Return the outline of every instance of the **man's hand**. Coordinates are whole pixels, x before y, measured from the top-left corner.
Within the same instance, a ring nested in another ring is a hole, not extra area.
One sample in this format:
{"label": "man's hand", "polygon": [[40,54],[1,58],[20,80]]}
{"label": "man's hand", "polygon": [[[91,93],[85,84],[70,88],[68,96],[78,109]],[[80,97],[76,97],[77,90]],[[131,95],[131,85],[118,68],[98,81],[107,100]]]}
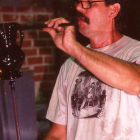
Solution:
{"label": "man's hand", "polygon": [[72,56],[74,55],[73,52],[74,54],[74,50],[73,50],[76,43],[77,43],[76,38],[75,31],[75,27],[71,26],[59,27],[59,24],[64,23],[69,23],[66,19],[62,18],[58,18],[50,20],[44,23],[50,28],[45,28],[42,30],[48,32],[51,36],[56,46],[60,49]]}
{"label": "man's hand", "polygon": [[[140,94],[140,65],[133,64],[116,58],[97,51],[86,48],[76,41],[75,33],[75,29],[73,26],[61,27],[57,27],[62,23],[68,23],[68,21],[62,18],[58,18],[46,22],[47,25],[48,23],[48,27],[53,27],[51,28],[46,28],[43,30],[49,32],[53,39],[57,47],[75,58],[87,69],[102,81],[108,85],[109,85],[115,88],[120,89],[132,95],[136,95]],[[119,36],[116,38],[120,39],[121,35],[117,32],[117,34],[115,31],[116,36]],[[93,45],[94,42],[90,39]]]}
{"label": "man's hand", "polygon": [[46,136],[43,140],[66,140],[66,132],[67,126],[66,125],[62,125],[54,123],[53,123],[49,131]]}

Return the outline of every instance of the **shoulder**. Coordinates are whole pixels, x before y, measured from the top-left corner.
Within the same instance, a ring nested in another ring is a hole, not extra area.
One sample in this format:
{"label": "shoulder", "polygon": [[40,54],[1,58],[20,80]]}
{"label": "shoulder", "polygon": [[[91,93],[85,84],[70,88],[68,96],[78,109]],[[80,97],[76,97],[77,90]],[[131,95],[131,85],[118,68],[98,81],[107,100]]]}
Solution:
{"label": "shoulder", "polygon": [[126,54],[130,52],[132,53],[133,51],[139,48],[140,48],[140,41],[132,38],[125,35],[124,35],[122,39],[120,40],[119,45],[119,53],[121,51],[125,53]]}
{"label": "shoulder", "polygon": [[124,34],[123,41],[127,42],[125,43],[130,43],[130,45],[132,45],[139,44],[140,46],[140,41],[125,35]]}
{"label": "shoulder", "polygon": [[122,46],[120,50],[118,51],[117,56],[121,59],[131,62],[133,62],[136,58],[140,57],[140,41],[127,36],[124,36],[123,40],[122,41]]}

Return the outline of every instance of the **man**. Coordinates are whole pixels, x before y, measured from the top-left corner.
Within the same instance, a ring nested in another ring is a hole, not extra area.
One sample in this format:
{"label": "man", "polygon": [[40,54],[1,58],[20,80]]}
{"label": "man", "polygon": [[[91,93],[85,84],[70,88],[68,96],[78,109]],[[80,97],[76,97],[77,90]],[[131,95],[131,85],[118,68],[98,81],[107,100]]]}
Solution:
{"label": "man", "polygon": [[[118,31],[117,22],[118,15],[120,14],[123,0],[103,0],[99,1],[78,1],[76,4],[76,10],[84,16],[78,16],[78,27],[80,33],[89,38],[91,44],[85,47],[76,41],[75,33],[75,29],[73,26],[59,27],[58,25],[62,23],[67,23],[68,21],[62,18],[54,19],[46,22],[50,28],[45,28],[44,31],[47,31],[52,37],[57,47],[72,56],[72,57],[67,60],[61,68],[52,96],[47,114],[47,118],[53,122],[53,124],[50,130],[44,140],[117,140],[140,140],[140,82],[140,42],[123,35]],[[91,83],[94,83],[92,93],[97,98],[100,103],[94,105],[86,100]]]}

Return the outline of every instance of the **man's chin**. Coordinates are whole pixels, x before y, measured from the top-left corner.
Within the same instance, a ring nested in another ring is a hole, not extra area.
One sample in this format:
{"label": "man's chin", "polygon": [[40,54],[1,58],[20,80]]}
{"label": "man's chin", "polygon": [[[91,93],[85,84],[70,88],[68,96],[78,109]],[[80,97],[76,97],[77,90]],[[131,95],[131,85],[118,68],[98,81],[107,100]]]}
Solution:
{"label": "man's chin", "polygon": [[79,33],[80,33],[86,37],[88,38],[89,33],[90,31],[88,25],[87,23],[87,25],[81,24],[82,25],[78,25],[78,29]]}

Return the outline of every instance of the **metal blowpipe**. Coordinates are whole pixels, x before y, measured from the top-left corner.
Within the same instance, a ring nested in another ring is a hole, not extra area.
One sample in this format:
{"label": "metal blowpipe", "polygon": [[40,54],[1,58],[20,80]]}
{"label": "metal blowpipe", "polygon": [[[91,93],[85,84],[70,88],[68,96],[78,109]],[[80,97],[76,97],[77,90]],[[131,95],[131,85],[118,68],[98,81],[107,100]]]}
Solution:
{"label": "metal blowpipe", "polygon": [[[48,28],[47,24],[35,24],[31,25],[21,25],[21,28],[24,30],[33,29],[37,29]],[[77,24],[75,23],[62,23],[58,25],[60,26],[58,27],[71,26],[77,26]]]}

